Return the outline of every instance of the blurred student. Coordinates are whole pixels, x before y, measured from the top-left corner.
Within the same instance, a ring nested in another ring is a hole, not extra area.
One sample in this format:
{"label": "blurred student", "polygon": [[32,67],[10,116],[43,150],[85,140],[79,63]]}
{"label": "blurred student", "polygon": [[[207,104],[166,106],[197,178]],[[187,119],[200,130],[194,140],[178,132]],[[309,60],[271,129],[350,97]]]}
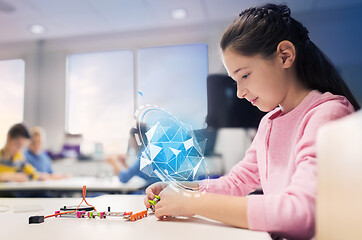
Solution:
{"label": "blurred student", "polygon": [[[147,175],[140,171],[140,158],[139,156],[144,146],[139,146],[136,140],[136,135],[139,135],[145,131],[145,126],[141,124],[141,132],[136,128],[132,128],[130,131],[130,136],[127,154],[121,154],[116,156],[108,157],[107,162],[112,165],[115,175],[117,175],[122,183],[126,183],[134,176],[138,176],[146,180],[148,185],[155,182],[155,178],[151,178]],[[129,161],[134,163],[129,167],[127,163]]]}
{"label": "blurred student", "polygon": [[51,160],[48,154],[44,151],[43,147],[45,142],[45,130],[40,127],[33,127],[31,130],[31,140],[28,148],[24,151],[24,155],[27,163],[31,164],[37,171],[41,173],[48,179],[57,179],[65,177],[63,175],[55,174],[53,173]]}
{"label": "blurred student", "polygon": [[23,148],[27,146],[31,137],[29,132],[23,124],[19,123],[12,126],[8,132],[6,142],[4,148],[0,150],[0,182],[9,181],[20,182],[24,182],[30,180],[34,180],[43,179],[43,175],[42,177],[31,164],[25,162],[25,159],[21,152]]}

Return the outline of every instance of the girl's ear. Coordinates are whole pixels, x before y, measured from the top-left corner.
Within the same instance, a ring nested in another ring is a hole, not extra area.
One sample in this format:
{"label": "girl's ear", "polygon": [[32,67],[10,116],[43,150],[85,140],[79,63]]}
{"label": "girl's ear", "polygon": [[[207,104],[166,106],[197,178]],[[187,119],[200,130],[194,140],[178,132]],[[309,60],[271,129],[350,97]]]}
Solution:
{"label": "girl's ear", "polygon": [[280,42],[277,47],[277,57],[279,58],[283,68],[291,68],[295,60],[296,53],[294,45],[290,41],[286,40],[284,40]]}

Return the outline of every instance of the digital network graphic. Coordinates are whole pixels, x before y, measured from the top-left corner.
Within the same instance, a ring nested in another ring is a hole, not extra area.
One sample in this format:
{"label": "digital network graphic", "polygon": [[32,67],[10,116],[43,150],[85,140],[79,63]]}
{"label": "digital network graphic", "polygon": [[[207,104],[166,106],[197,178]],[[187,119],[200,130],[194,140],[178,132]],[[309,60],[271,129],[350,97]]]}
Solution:
{"label": "digital network graphic", "polygon": [[156,106],[146,105],[136,111],[135,115],[137,127],[140,131],[138,142],[145,147],[140,156],[140,171],[151,177],[156,177],[163,181],[169,181],[173,183],[177,186],[186,189],[190,188],[183,185],[183,181],[191,181],[208,178],[208,170],[205,162],[204,153],[207,139],[203,136],[198,135],[196,136],[191,126],[181,122],[171,114],[165,110]]}

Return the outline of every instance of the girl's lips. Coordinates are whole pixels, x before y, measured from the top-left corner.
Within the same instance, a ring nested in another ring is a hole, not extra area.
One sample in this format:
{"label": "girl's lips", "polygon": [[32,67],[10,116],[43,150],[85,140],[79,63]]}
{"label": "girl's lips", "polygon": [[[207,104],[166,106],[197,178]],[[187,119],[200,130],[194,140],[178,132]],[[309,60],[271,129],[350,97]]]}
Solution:
{"label": "girl's lips", "polygon": [[255,99],[251,101],[252,105],[255,105],[256,100],[257,102],[258,97],[255,98]]}

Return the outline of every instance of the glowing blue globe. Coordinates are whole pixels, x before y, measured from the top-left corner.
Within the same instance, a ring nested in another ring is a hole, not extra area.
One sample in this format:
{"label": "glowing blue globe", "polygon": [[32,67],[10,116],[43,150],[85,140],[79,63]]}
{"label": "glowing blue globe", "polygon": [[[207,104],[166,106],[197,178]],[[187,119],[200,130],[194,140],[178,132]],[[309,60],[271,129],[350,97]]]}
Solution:
{"label": "glowing blue globe", "polygon": [[208,174],[204,158],[204,152],[207,139],[203,136],[196,137],[191,127],[184,124],[179,121],[172,115],[165,110],[154,106],[146,106],[136,111],[137,124],[143,124],[146,128],[139,126],[140,132],[140,137],[139,141],[145,146],[140,156],[140,171],[151,177],[157,177],[163,181],[189,181],[196,180],[201,177],[205,178]]}

